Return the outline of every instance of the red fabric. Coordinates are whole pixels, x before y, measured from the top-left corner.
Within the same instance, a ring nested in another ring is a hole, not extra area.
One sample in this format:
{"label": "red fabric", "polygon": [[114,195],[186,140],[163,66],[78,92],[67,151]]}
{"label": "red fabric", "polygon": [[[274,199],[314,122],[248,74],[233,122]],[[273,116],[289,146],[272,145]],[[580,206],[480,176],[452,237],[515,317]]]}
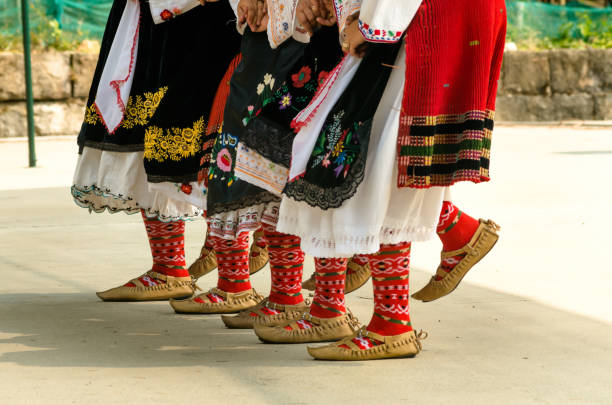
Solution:
{"label": "red fabric", "polygon": [[142,210],[141,212],[149,240],[153,261],[152,270],[165,275],[176,277],[189,277],[188,270],[184,268],[186,267],[184,244],[184,237],[185,225],[184,221],[161,222],[156,218],[148,218]]}
{"label": "red fabric", "polygon": [[312,305],[310,311],[311,315],[321,318],[331,318],[340,316],[346,312],[344,295],[345,291],[346,267],[347,269],[348,259],[342,258],[315,258],[315,272],[316,286]]}
{"label": "red fabric", "polygon": [[447,0],[424,0],[421,6],[406,32],[406,75],[402,114],[402,119],[411,116],[434,116],[446,114],[459,114],[474,110],[495,110],[495,102],[505,40],[506,23],[505,0],[456,0],[451,3]]}
{"label": "red fabric", "polygon": [[[374,314],[366,329],[384,336],[397,335],[411,331],[409,311],[409,275],[411,242],[406,242],[395,245],[381,245],[379,252],[369,256],[369,263],[371,268],[374,293]],[[381,316],[387,317],[392,320],[385,320]]]}
{"label": "red fabric", "polygon": [[271,274],[271,289],[269,301],[273,303],[285,305],[295,305],[304,301],[301,291],[302,278],[303,274],[304,253],[300,248],[301,241],[299,237],[276,232],[275,227],[267,224],[263,226],[263,228],[268,245]]}
{"label": "red fabric", "polygon": [[246,291],[252,288],[249,276],[249,255],[248,251],[249,243],[249,237],[248,233],[241,233],[239,237],[235,240],[227,240],[214,236],[209,237],[216,253],[218,266],[218,282],[217,287],[225,292],[236,293]]}
{"label": "red fabric", "polygon": [[[437,230],[439,237],[443,244],[443,251],[451,251],[459,249],[468,244],[479,226],[479,221],[461,211],[451,202],[444,201]],[[452,225],[455,220],[459,216],[458,222],[453,227]]]}

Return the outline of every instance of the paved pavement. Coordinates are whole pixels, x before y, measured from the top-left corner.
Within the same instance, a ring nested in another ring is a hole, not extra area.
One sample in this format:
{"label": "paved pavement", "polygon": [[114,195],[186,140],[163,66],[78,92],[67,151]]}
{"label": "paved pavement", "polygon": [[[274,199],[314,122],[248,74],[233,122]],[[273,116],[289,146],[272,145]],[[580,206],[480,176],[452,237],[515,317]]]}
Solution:
{"label": "paved pavement", "polygon": [[[62,404],[217,403],[290,404],[354,402],[457,404],[610,404],[612,372],[612,276],[608,254],[612,228],[610,178],[612,167],[612,128],[502,126],[495,133],[492,172],[494,181],[484,185],[458,185],[453,189],[455,202],[469,214],[493,219],[503,227],[500,242],[451,296],[433,303],[412,302],[413,324],[430,332],[423,353],[414,359],[356,363],[327,363],[310,360],[303,345],[263,345],[248,331],[226,330],[217,316],[175,316],[166,303],[99,303],[93,291],[116,285],[144,271],[150,260],[143,227],[138,216],[89,214],[72,203],[68,191],[75,160],[74,137],[41,140],[37,143],[40,168],[27,169],[27,144],[23,141],[0,141],[0,396],[1,404]],[[434,241],[414,245],[411,282],[415,289],[424,284],[437,264],[440,244]],[[372,297],[369,285],[347,297],[349,306],[365,322],[370,316]],[[204,221],[192,221],[187,226],[188,258],[193,261],[203,240]],[[256,289],[268,290],[267,270],[254,277]],[[199,282],[203,289],[215,284],[214,273]],[[306,273],[313,271],[310,259]]]}

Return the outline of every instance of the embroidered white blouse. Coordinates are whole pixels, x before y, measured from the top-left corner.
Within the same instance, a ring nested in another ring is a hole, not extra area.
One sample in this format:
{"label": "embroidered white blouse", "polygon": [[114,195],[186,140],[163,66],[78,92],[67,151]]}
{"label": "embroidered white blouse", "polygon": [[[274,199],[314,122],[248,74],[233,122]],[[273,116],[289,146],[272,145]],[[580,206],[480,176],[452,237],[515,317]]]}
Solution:
{"label": "embroidered white blouse", "polygon": [[423,0],[334,0],[334,4],[340,32],[344,31],[347,19],[352,15],[359,11],[359,24],[361,32],[368,41],[377,42],[394,42],[398,41],[414,17]]}

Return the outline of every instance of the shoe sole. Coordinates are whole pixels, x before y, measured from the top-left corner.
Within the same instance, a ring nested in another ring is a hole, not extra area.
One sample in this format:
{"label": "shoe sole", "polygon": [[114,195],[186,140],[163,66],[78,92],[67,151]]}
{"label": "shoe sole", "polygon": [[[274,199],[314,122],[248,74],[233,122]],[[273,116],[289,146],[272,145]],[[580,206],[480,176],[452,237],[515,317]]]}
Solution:
{"label": "shoe sole", "polygon": [[106,302],[150,302],[171,301],[169,300],[174,299],[178,300],[192,298],[193,294],[185,296],[177,297],[162,298],[154,299],[144,299],[140,300],[134,299],[105,299],[101,297],[96,293],[97,296],[101,301]]}
{"label": "shoe sole", "polygon": [[465,272],[453,289],[452,289],[444,295],[441,296],[430,300],[423,300],[420,302],[432,302],[439,299],[451,294],[453,292],[458,288],[462,281],[472,268],[488,255],[488,254],[493,248],[497,243],[499,239],[499,235],[495,235],[495,240],[493,243],[477,261],[472,264]]}

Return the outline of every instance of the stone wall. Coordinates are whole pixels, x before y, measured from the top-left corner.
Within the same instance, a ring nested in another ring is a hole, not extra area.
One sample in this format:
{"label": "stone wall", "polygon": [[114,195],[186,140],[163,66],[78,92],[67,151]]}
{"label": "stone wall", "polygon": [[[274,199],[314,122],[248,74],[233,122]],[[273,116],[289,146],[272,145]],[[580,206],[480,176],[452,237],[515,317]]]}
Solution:
{"label": "stone wall", "polygon": [[[505,56],[497,104],[497,121],[552,121],[575,120],[612,120],[612,49],[606,50],[561,50],[532,52],[528,51],[509,51]],[[84,108],[97,58],[95,54],[64,52],[33,53],[33,70],[36,134],[40,136],[74,134],[78,132],[82,121]],[[26,136],[26,113],[22,54],[0,53],[0,137]]]}
{"label": "stone wall", "polygon": [[[45,52],[32,54],[32,66],[35,120],[36,134],[40,136],[75,134],[79,131],[83,117],[85,105],[97,59],[97,54],[91,54],[64,52]],[[26,136],[27,132],[24,67],[23,54],[0,52],[0,138]]]}
{"label": "stone wall", "polygon": [[612,120],[612,49],[604,50],[558,50],[533,52],[523,51],[505,52],[500,88],[497,100],[497,121],[552,121],[575,120]]}

